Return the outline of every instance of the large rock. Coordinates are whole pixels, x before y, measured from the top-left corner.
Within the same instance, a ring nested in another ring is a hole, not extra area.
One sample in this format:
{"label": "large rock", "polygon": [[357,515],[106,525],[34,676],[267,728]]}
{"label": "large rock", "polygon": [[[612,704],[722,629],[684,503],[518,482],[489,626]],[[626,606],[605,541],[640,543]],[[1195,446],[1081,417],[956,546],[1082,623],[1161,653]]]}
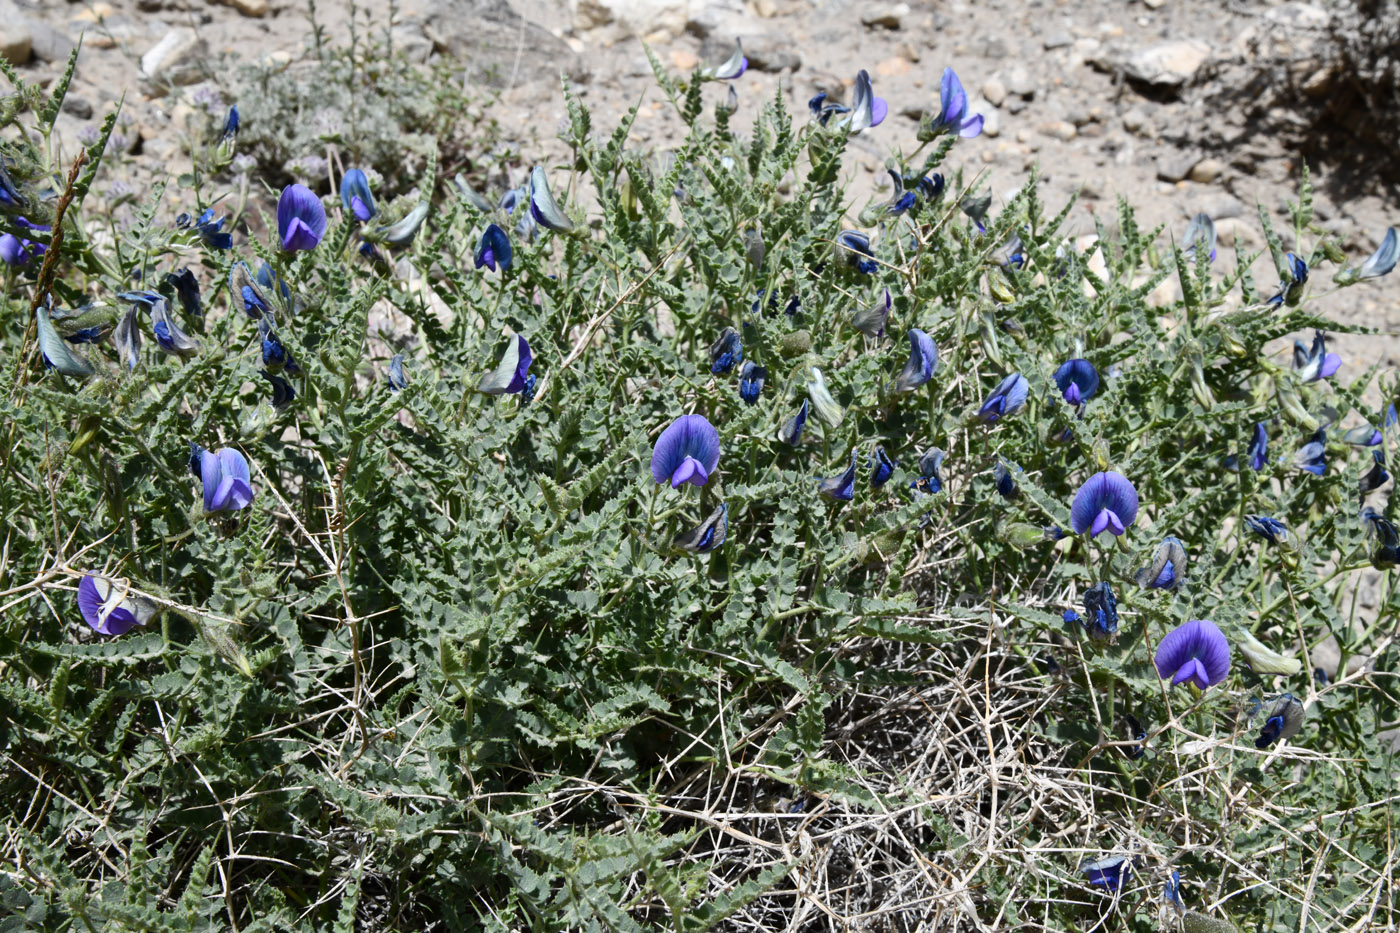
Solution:
{"label": "large rock", "polygon": [[154,89],[158,90],[167,84],[184,85],[195,83],[203,78],[203,68],[209,57],[207,44],[189,27],[177,27],[169,30],[159,42],[141,56],[141,74],[149,80]]}
{"label": "large rock", "polygon": [[562,72],[574,80],[586,80],[588,72],[576,53],[562,40],[543,28],[520,17],[505,0],[441,0],[431,5],[423,17],[422,29],[438,53],[450,56],[469,71],[471,77],[495,87],[509,87],[542,78],[553,82]]}
{"label": "large rock", "polygon": [[32,36],[32,49],[34,57],[42,61],[52,63],[65,63],[76,44],[74,40],[65,32],[41,21],[31,20],[28,25]]}
{"label": "large rock", "polygon": [[574,16],[575,29],[586,30],[611,27],[616,34],[637,37],[652,37],[659,41],[668,41],[682,33],[688,21],[688,0],[571,0]]}
{"label": "large rock", "polygon": [[1150,85],[1165,88],[1174,88],[1190,84],[1194,79],[1197,72],[1211,54],[1211,48],[1209,44],[1195,38],[1163,42],[1131,53],[1122,60],[1122,70],[1129,79]]}
{"label": "large rock", "polygon": [[17,8],[7,2],[0,2],[0,57],[15,65],[25,64],[30,59],[33,39],[30,25],[20,14]]}

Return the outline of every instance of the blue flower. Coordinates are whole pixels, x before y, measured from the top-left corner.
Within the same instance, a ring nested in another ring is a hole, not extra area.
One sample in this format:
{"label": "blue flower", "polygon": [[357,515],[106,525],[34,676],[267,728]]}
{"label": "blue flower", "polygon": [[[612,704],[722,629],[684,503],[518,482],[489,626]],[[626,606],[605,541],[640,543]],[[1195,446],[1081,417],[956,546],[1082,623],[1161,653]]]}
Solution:
{"label": "blue flower", "polygon": [[573,228],[573,224],[558,206],[550,190],[544,168],[536,166],[532,171],[529,183],[530,212],[536,222],[548,229],[560,232],[570,232]]}
{"label": "blue flower", "polygon": [[842,501],[849,501],[853,500],[855,477],[858,459],[856,451],[852,449],[849,466],[843,473],[835,477],[821,480],[819,486],[819,491],[823,496]]}
{"label": "blue flower", "polygon": [[673,489],[687,483],[702,488],[717,468],[721,451],[718,432],[702,414],[692,414],[679,417],[661,433],[654,447],[651,469],[654,480],[659,484],[669,482]]}
{"label": "blue flower", "polygon": [[529,390],[533,385],[527,372],[532,362],[532,353],[528,343],[524,337],[518,334],[513,334],[496,369],[491,373],[483,377],[478,386],[478,391],[491,395],[522,393],[525,401],[529,401]]}
{"label": "blue flower", "polygon": [[1116,635],[1118,626],[1118,618],[1116,598],[1109,583],[1105,581],[1096,584],[1085,591],[1083,601],[1087,616],[1083,621],[1086,630],[1092,639],[1099,640],[1109,638]]}
{"label": "blue flower", "polygon": [[146,598],[130,593],[130,582],[120,579],[111,580],[93,575],[85,575],[80,582],[77,591],[77,603],[85,622],[97,633],[109,636],[120,636],[138,625],[145,626],[157,614],[157,607]]}
{"label": "blue flower", "polygon": [[1164,885],[1163,899],[1179,913],[1185,910],[1185,906],[1180,891],[1180,871],[1173,870],[1168,881]]}
{"label": "blue flower", "polygon": [[[1019,497],[1019,489],[1015,477],[1007,463],[1000,460],[993,466],[993,479],[996,490],[1003,498],[1013,501]],[[1018,466],[1015,471],[1022,472]]]}
{"label": "blue flower", "polygon": [[1360,515],[1363,522],[1367,536],[1376,543],[1371,555],[1372,564],[1379,569],[1387,569],[1400,563],[1400,533],[1394,524],[1370,507],[1362,508]]}
{"label": "blue flower", "polygon": [[887,207],[886,212],[892,216],[899,216],[914,206],[917,200],[917,194],[913,191],[904,191]]}
{"label": "blue flower", "polygon": [[1119,537],[1135,520],[1139,505],[1138,497],[1133,484],[1117,471],[1098,472],[1084,483],[1076,494],[1071,507],[1072,526],[1076,534],[1089,533],[1091,538],[1106,530]]}
{"label": "blue flower", "polygon": [[1140,586],[1146,589],[1178,589],[1183,581],[1187,565],[1187,557],[1183,543],[1175,536],[1166,536],[1158,547],[1151,565],[1138,571],[1136,575],[1136,580]]}
{"label": "blue flower", "polygon": [[880,488],[891,478],[896,464],[889,456],[882,445],[876,445],[869,458],[870,482],[872,488]]}
{"label": "blue flower", "polygon": [[1280,283],[1280,291],[1265,303],[1277,306],[1286,303],[1291,306],[1296,305],[1300,300],[1309,275],[1309,268],[1305,261],[1290,251],[1286,256],[1286,261],[1288,265],[1286,272],[1287,277]]}
{"label": "blue flower", "polygon": [[869,74],[862,68],[858,73],[854,85],[851,116],[845,121],[850,133],[857,133],[880,124],[885,118],[888,112],[887,102],[882,98],[875,96]]}
{"label": "blue flower", "polygon": [[1298,375],[1306,384],[1329,378],[1337,372],[1341,364],[1340,356],[1326,351],[1325,333],[1318,329],[1314,335],[1314,339],[1310,349],[1304,346],[1301,341],[1294,341],[1293,365]]}
{"label": "blue flower", "polygon": [[4,165],[0,163],[0,211],[7,213],[14,213],[24,209],[25,200],[14,184]]}
{"label": "blue flower", "polygon": [[980,407],[978,417],[984,424],[992,424],[1020,409],[1027,400],[1029,388],[1027,380],[1018,373],[1013,373],[1002,380]]}
{"label": "blue flower", "polygon": [[[232,233],[222,231],[223,224],[227,221],[227,217],[215,220],[215,211],[211,208],[206,208],[192,225],[204,243],[211,249],[227,250],[232,248]],[[182,229],[190,226],[189,215],[181,214],[176,221],[176,226]]]}
{"label": "blue flower", "polygon": [[915,179],[911,176],[905,176],[904,181],[905,186],[915,188],[925,201],[932,201],[938,198],[943,192],[946,186],[945,178],[939,173],[932,174]]}
{"label": "blue flower", "polygon": [[783,310],[788,317],[795,317],[801,310],[801,297],[795,294],[790,297]]}
{"label": "blue flower", "polygon": [[941,464],[945,457],[945,452],[937,448],[931,448],[919,456],[917,461],[918,477],[909,484],[920,495],[931,495],[940,492],[944,486],[940,473]]}
{"label": "blue flower", "polygon": [[481,237],[474,256],[475,268],[479,269],[485,267],[495,272],[498,264],[502,271],[509,269],[512,261],[512,248],[508,237],[504,230],[495,223],[491,223],[486,228]]}
{"label": "blue flower", "polygon": [[113,341],[122,362],[130,372],[134,371],[139,361],[141,341],[141,334],[137,322],[137,315],[140,305],[132,303],[119,320],[113,332]]}
{"label": "blue flower", "polygon": [[226,142],[232,140],[237,136],[240,126],[240,118],[238,110],[236,106],[231,106],[228,112],[220,134],[221,140]]}
{"label": "blue flower", "polygon": [[185,359],[197,352],[198,344],[186,334],[170,316],[168,303],[163,297],[157,295],[154,300],[146,305],[152,322],[152,330],[158,346],[165,352]]}
{"label": "blue flower", "polygon": [[1063,363],[1055,372],[1054,379],[1066,402],[1073,406],[1077,406],[1093,397],[1099,388],[1100,380],[1096,369],[1088,360],[1076,358]]}
{"label": "blue flower", "polygon": [[1102,887],[1115,892],[1120,891],[1124,880],[1131,872],[1131,864],[1127,858],[1122,856],[1111,856],[1081,864],[1080,870],[1087,878],[1091,885]]}
{"label": "blue flower", "polygon": [[886,287],[882,303],[879,301],[869,309],[855,311],[852,320],[852,326],[865,335],[877,339],[882,338],[885,332],[886,323],[892,307],[892,301],[890,292]]}
{"label": "blue flower", "polygon": [[1204,213],[1199,213],[1191,219],[1181,242],[1183,253],[1193,255],[1198,248],[1208,250],[1209,261],[1213,263],[1217,256],[1217,231],[1212,219]]}
{"label": "blue flower", "polygon": [[823,127],[827,125],[831,116],[836,115],[850,113],[850,108],[837,103],[828,101],[828,96],[826,92],[820,92],[809,100],[809,110],[814,118],[816,118]]}
{"label": "blue flower", "polygon": [[257,320],[266,315],[273,316],[273,310],[261,288],[252,275],[246,263],[240,261],[234,263],[230,271],[230,295],[234,305],[244,312],[250,319]]}
{"label": "blue flower", "polygon": [[393,356],[388,367],[387,380],[391,391],[397,392],[406,388],[409,382],[403,367],[403,354],[399,353]]}
{"label": "blue flower", "polygon": [[869,274],[878,270],[878,263],[874,260],[868,236],[857,231],[849,230],[840,232],[836,238],[838,257],[848,265],[856,268],[860,273]]}
{"label": "blue flower", "polygon": [[352,168],[343,175],[340,187],[340,196],[343,209],[352,214],[362,223],[370,220],[378,213],[366,173],[359,168]]}
{"label": "blue flower", "polygon": [[1062,619],[1065,624],[1075,625],[1081,623],[1081,617],[1077,611],[1073,609],[1067,609],[1062,612]]}
{"label": "blue flower", "polygon": [[278,375],[264,369],[259,372],[271,384],[273,393],[272,402],[274,409],[281,411],[288,407],[296,398],[296,391],[289,382]]}
{"label": "blue flower", "polygon": [[285,347],[277,336],[268,318],[264,318],[259,321],[259,329],[261,337],[263,363],[267,369],[276,372],[284,370],[291,375],[297,375],[302,371],[291,354]]}
{"label": "blue flower", "polygon": [[707,71],[710,77],[721,80],[733,80],[743,75],[748,67],[748,60],[743,54],[741,41],[736,38],[734,50],[726,61]]}
{"label": "blue flower", "polygon": [[1326,468],[1325,445],[1326,432],[1320,428],[1313,436],[1311,440],[1300,448],[1295,457],[1295,461],[1300,469],[1318,476],[1325,476]]}
{"label": "blue flower", "polygon": [[243,509],[250,505],[253,498],[248,461],[240,452],[229,447],[218,451],[208,451],[191,442],[190,470],[203,482],[203,505],[205,512],[232,511]]}
{"label": "blue flower", "polygon": [[1376,278],[1386,275],[1394,269],[1400,256],[1400,245],[1395,228],[1391,227],[1387,230],[1379,247],[1362,264],[1358,270],[1345,269],[1338,273],[1334,280],[1341,285],[1349,285],[1364,279]]}
{"label": "blue flower", "polygon": [[910,348],[909,358],[895,383],[896,392],[909,392],[927,383],[935,373],[939,359],[937,346],[928,334],[918,328],[911,328],[908,333]]}
{"label": "blue flower", "polygon": [[709,347],[709,357],[711,361],[711,373],[717,375],[726,374],[744,359],[741,337],[733,327],[726,327],[716,341]]}
{"label": "blue flower", "polygon": [[798,411],[783,423],[777,434],[777,439],[786,444],[796,447],[801,443],[803,433],[810,408],[810,401],[804,398]]}
{"label": "blue flower", "polygon": [[1358,483],[1359,493],[1363,497],[1388,481],[1391,477],[1384,467],[1385,461],[1384,454],[1379,449],[1372,452],[1374,462],[1372,468],[1366,473],[1361,476]]}
{"label": "blue flower", "polygon": [[747,405],[754,405],[758,400],[766,378],[766,368],[758,366],[751,361],[746,361],[740,371],[739,388],[739,395]]}
{"label": "blue flower", "polygon": [[1298,734],[1305,719],[1305,710],[1302,703],[1291,694],[1285,693],[1264,701],[1255,700],[1250,709],[1250,720],[1262,716],[1264,723],[1259,735],[1255,741],[1256,748],[1262,750],[1281,740],[1287,740]]}
{"label": "blue flower", "polygon": [[1287,526],[1272,517],[1254,514],[1244,516],[1245,524],[1251,531],[1265,538],[1272,543],[1279,544],[1287,544],[1289,540],[1289,532]]}
{"label": "blue flower", "polygon": [[182,268],[178,272],[168,273],[165,277],[165,282],[173,291],[185,312],[188,316],[197,320],[202,319],[202,308],[200,290],[198,283],[193,273],[187,268]]}
{"label": "blue flower", "polygon": [[1251,468],[1256,471],[1261,470],[1267,462],[1268,438],[1265,422],[1256,422],[1247,452]]}
{"label": "blue flower", "polygon": [[941,110],[938,116],[933,120],[930,128],[933,135],[939,135],[946,132],[955,133],[964,138],[973,138],[981,133],[983,125],[983,116],[968,113],[968,98],[959,80],[951,67],[945,67],[941,80]]}
{"label": "blue flower", "polygon": [[327,219],[324,208],[319,198],[308,188],[299,184],[285,186],[280,196],[277,209],[279,240],[283,251],[308,251],[315,248],[326,234]]}
{"label": "blue flower", "polygon": [[728,523],[727,518],[727,503],[721,503],[699,526],[676,537],[673,544],[676,548],[693,553],[708,553],[721,547],[727,538]]}

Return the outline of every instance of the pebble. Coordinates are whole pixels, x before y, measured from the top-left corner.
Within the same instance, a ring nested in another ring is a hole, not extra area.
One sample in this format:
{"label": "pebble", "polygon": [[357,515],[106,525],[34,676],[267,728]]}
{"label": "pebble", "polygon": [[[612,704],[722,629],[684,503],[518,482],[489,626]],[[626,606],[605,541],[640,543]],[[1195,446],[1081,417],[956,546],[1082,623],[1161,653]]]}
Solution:
{"label": "pebble", "polygon": [[269,0],[224,0],[228,5],[234,8],[243,15],[255,18],[265,17],[270,8]]}
{"label": "pebble", "polygon": [[861,14],[861,23],[870,28],[880,28],[890,30],[900,30],[902,18],[910,13],[910,6],[906,3],[901,3],[895,4],[877,5]]}
{"label": "pebble", "polygon": [[984,82],[981,89],[984,98],[995,107],[1001,107],[1008,95],[1007,87],[1000,78],[993,76]]}
{"label": "pebble", "polygon": [[997,138],[1001,133],[1000,114],[996,109],[986,108],[981,111],[984,120],[982,134],[990,138]]}
{"label": "pebble", "polygon": [[897,77],[908,73],[911,67],[910,60],[897,56],[881,61],[875,65],[875,70],[878,75],[885,77]]}
{"label": "pebble", "polygon": [[1166,0],[1143,0],[1144,5],[1147,9],[1154,10],[1160,9],[1162,7],[1166,4]]}
{"label": "pebble", "polygon": [[70,93],[65,97],[61,108],[63,112],[82,120],[87,120],[92,117],[94,110],[93,105],[84,97]]}
{"label": "pebble", "polygon": [[1046,36],[1043,41],[1043,47],[1047,50],[1052,50],[1069,46],[1073,43],[1074,39],[1068,32],[1061,31],[1057,31]]}
{"label": "pebble", "polygon": [[18,9],[6,3],[0,3],[0,57],[15,65],[23,65],[29,61],[32,49],[33,39],[28,23],[20,16]]}
{"label": "pebble", "polygon": [[1188,175],[1190,180],[1198,183],[1209,184],[1220,178],[1226,167],[1222,161],[1212,158],[1202,160],[1192,167]]}
{"label": "pebble", "polygon": [[207,45],[193,30],[187,27],[177,27],[168,31],[161,40],[141,57],[141,74],[150,79],[164,79],[176,84],[190,84],[202,79],[198,67],[207,56]]}
{"label": "pebble", "polygon": [[1073,123],[1065,120],[1042,123],[1038,128],[1042,134],[1066,142],[1072,141],[1078,134],[1078,129]]}
{"label": "pebble", "polygon": [[683,72],[689,72],[694,70],[699,64],[699,57],[688,49],[678,48],[672,51],[671,56],[672,64],[679,70]]}
{"label": "pebble", "polygon": [[1128,78],[1147,84],[1166,88],[1177,87],[1191,83],[1199,69],[1210,56],[1211,48],[1208,43],[1195,39],[1184,39],[1164,42],[1138,50],[1128,55],[1121,65]]}
{"label": "pebble", "polygon": [[1011,69],[1006,78],[1006,86],[1010,92],[1024,98],[1030,98],[1036,93],[1037,86],[1029,71],[1025,67],[1017,66]]}
{"label": "pebble", "polygon": [[1124,129],[1137,135],[1148,135],[1145,131],[1150,122],[1147,114],[1141,108],[1131,108],[1121,118]]}

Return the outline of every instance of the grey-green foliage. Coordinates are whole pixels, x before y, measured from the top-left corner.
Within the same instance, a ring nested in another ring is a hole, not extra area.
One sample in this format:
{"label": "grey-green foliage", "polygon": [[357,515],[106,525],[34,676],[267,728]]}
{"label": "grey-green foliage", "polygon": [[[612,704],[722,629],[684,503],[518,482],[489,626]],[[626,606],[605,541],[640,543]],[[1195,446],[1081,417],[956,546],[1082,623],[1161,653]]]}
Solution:
{"label": "grey-green foliage", "polygon": [[[357,254],[352,218],[336,217],[317,250],[291,257],[242,241],[227,255],[156,222],[138,224],[119,254],[66,242],[59,299],[112,302],[135,264],[156,282],[174,248],[200,249],[207,306],[200,355],[185,364],[147,349],[134,373],[119,372],[110,346],[84,348],[103,372],[85,383],[43,372],[28,346],[27,272],[10,278],[4,309],[4,620],[0,627],[0,795],[25,894],[4,874],[3,903],[51,928],[238,929],[707,929],[754,902],[796,866],[786,858],[727,867],[744,881],[722,888],[690,853],[711,827],[695,794],[743,769],[794,795],[828,796],[879,811],[911,800],[882,800],[843,763],[823,756],[833,699],[910,677],[869,664],[869,646],[887,638],[980,655],[919,620],[918,606],[950,603],[1008,614],[1014,637],[1053,627],[1069,679],[1058,690],[1045,739],[1080,755],[1117,730],[1115,698],[1156,727],[1167,717],[1144,637],[1192,616],[1247,626],[1274,641],[1337,634],[1347,654],[1372,650],[1384,628],[1351,626],[1334,569],[1367,563],[1354,495],[1362,458],[1333,442],[1334,468],[1317,479],[1289,467],[1290,417],[1350,417],[1365,384],[1303,384],[1263,353],[1269,341],[1321,322],[1307,304],[1264,312],[1239,304],[1244,262],[1153,258],[1159,231],[1143,232],[1122,204],[1099,271],[1063,246],[1066,210],[1047,218],[1030,183],[979,236],[959,213],[960,187],[875,231],[876,272],[858,274],[833,247],[848,205],[839,183],[843,133],[793,122],[781,97],[763,103],[749,140],[702,114],[703,86],[663,76],[663,88],[691,127],[674,161],[657,162],[626,147],[628,124],[605,137],[566,88],[576,175],[551,168],[556,193],[588,191],[599,207],[576,237],[513,238],[515,262],[503,275],[474,271],[470,252],[487,220],[452,190],[435,191],[435,213],[408,253],[430,290],[392,278]],[[1231,795],[1292,794],[1279,820],[1301,835],[1313,817],[1383,798],[1389,760],[1356,740],[1395,718],[1393,694],[1359,681],[1313,708],[1308,746],[1353,763],[1345,774],[1278,787],[1241,754]],[[303,368],[291,407],[268,407],[255,325],[226,309],[229,264],[257,252],[293,287],[278,334]],[[1079,541],[1026,545],[1008,526],[1061,523],[1077,484],[1108,461],[1136,482],[1145,513],[1120,550]],[[1183,870],[1232,891],[1253,886],[1241,864],[1273,849],[1274,826],[1243,822],[1218,796],[1155,801],[1193,815]],[[59,555],[76,571],[121,574],[169,607],[151,629],[103,642],[82,625]],[[722,435],[720,471],[703,490],[656,485],[648,467],[655,434],[686,412],[704,412]],[[206,517],[186,463],[189,442],[243,449],[253,466],[254,505],[244,512]],[[1118,644],[1077,654],[1046,604],[1103,578],[1118,587],[1125,615]],[[1173,757],[1095,770],[1097,806],[1113,815],[1173,778]],[[529,338],[540,383],[534,401],[476,393],[511,331]],[[705,349],[727,324],[770,374],[758,405],[743,405],[733,375],[713,377]],[[1183,538],[1193,561],[1183,595],[1136,594],[1130,581],[1167,530]],[[862,468],[851,505],[819,499],[817,483],[878,441],[900,462],[893,481],[873,491]],[[779,444],[774,432],[799,404],[816,364],[846,415],[836,430],[810,421],[803,447]],[[1081,420],[1055,398],[1053,368],[1079,354],[1096,363],[1106,383]],[[943,353],[939,376],[917,392],[893,393],[911,325],[933,334]],[[1029,406],[990,430],[968,421],[986,392],[1012,370],[1031,381]],[[711,555],[676,554],[670,543],[722,500],[729,505],[729,539]],[[1265,473],[1225,471],[1258,420],[1271,420],[1278,452]],[[935,444],[949,451],[941,494],[915,501],[908,490],[917,454]],[[1300,547],[1281,553],[1245,535],[1238,518],[1259,511],[1288,520]],[[896,295],[890,337],[868,342],[848,321],[887,287]],[[1231,904],[1270,926],[1297,921],[1299,897],[1261,899],[1244,892]],[[1353,853],[1385,851],[1384,812],[1367,808],[1349,817]],[[979,873],[974,907],[989,919],[1017,909],[997,871]],[[1311,871],[1302,847],[1279,854],[1273,872],[1300,891]],[[1163,277],[1178,276],[1186,297],[1164,317],[1144,301]],[[1020,467],[1021,497],[1006,502],[989,479],[998,457]],[[1182,821],[1162,818],[1138,827],[1168,850],[1188,841]],[[370,339],[370,317],[391,307],[412,323],[411,332]],[[761,270],[747,263],[741,231],[760,218],[767,252]],[[409,387],[392,393],[381,376],[395,347],[406,352]],[[1322,240],[1301,208],[1296,220],[1315,268],[1325,264]],[[1341,891],[1326,903],[1333,917],[1361,917],[1365,904]],[[1003,268],[998,251],[1017,231],[1029,266]],[[1090,687],[1110,697],[1102,730],[1084,716]],[[1229,713],[1219,690],[1199,710],[1200,729]],[[968,841],[944,833],[949,858],[979,865]],[[933,171],[954,151],[947,141],[907,170]]]}

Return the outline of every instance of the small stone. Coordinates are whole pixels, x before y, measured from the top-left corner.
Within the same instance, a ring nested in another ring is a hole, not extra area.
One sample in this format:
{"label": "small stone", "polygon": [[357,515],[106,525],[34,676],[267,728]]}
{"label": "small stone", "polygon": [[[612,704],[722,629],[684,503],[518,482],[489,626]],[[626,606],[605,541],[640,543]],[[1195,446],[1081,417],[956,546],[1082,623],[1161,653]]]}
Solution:
{"label": "small stone", "polygon": [[99,0],[90,4],[85,4],[83,9],[73,15],[72,20],[77,22],[92,23],[100,22],[117,14],[115,8],[109,3]]}
{"label": "small stone", "polygon": [[31,20],[28,24],[32,39],[32,52],[34,57],[42,61],[51,63],[60,62],[65,63],[76,43],[64,32],[41,21]]}
{"label": "small stone", "polygon": [[1172,88],[1190,84],[1194,79],[1197,72],[1211,54],[1211,47],[1201,40],[1188,39],[1165,42],[1131,53],[1122,64],[1123,70],[1128,78],[1142,83],[1165,88]]}
{"label": "small stone", "polygon": [[1043,40],[1043,46],[1045,50],[1053,50],[1069,46],[1073,43],[1074,39],[1068,32],[1060,31],[1048,34]]}
{"label": "small stone", "polygon": [[1192,167],[1188,175],[1190,180],[1202,184],[1209,184],[1220,178],[1226,167],[1219,159],[1208,158],[1202,160]]}
{"label": "small stone", "polygon": [[1137,108],[1133,108],[1124,113],[1121,119],[1124,129],[1137,135],[1149,135],[1143,131],[1149,126],[1149,119],[1144,110]]}
{"label": "small stone", "polygon": [[1100,180],[1091,177],[1087,177],[1081,181],[1080,194],[1083,198],[1097,200],[1103,198],[1103,188]]}
{"label": "small stone", "polygon": [[141,57],[141,69],[143,75],[159,84],[167,81],[179,85],[192,84],[202,79],[200,65],[208,54],[207,47],[202,39],[189,27],[177,27],[168,31],[162,39]]}
{"label": "small stone", "polygon": [[999,136],[1001,132],[1000,117],[1000,112],[992,108],[988,108],[981,111],[984,121],[983,123],[982,134],[990,138],[995,138]]}
{"label": "small stone", "polygon": [[893,30],[900,30],[902,18],[910,13],[910,6],[906,3],[876,5],[861,14],[861,21],[866,27]]}
{"label": "small stone", "polygon": [[689,72],[694,70],[699,64],[699,58],[694,53],[687,49],[682,48],[678,48],[672,51],[671,56],[672,64],[679,70],[683,72]]}
{"label": "small stone", "polygon": [[1073,140],[1078,134],[1078,130],[1072,122],[1061,120],[1040,124],[1038,130],[1044,135],[1066,142]]}
{"label": "small stone", "polygon": [[901,43],[897,50],[899,55],[911,62],[916,63],[921,60],[921,56],[916,45],[914,43],[906,41]]}
{"label": "small stone", "polygon": [[1165,5],[1166,0],[1143,0],[1144,5],[1147,9],[1154,10],[1158,9]]}
{"label": "small stone", "polygon": [[1000,78],[993,76],[984,82],[981,89],[984,98],[995,107],[1001,107],[1009,93],[1006,86]]}
{"label": "small stone", "polygon": [[[787,35],[780,33],[765,33],[752,36],[745,36],[743,40],[744,52],[751,67],[758,71],[769,72],[777,72],[800,69],[802,59],[795,49],[795,45]],[[719,61],[726,57],[732,49],[732,46],[714,60]]]}
{"label": "small stone", "polygon": [[14,65],[22,65],[27,63],[31,56],[33,41],[32,33],[26,20],[22,18],[16,8],[0,2],[0,57]]}
{"label": "small stone", "polygon": [[875,64],[875,70],[878,75],[885,77],[897,77],[908,73],[911,67],[909,60],[901,57],[894,57]]}
{"label": "small stone", "polygon": [[61,108],[63,112],[82,120],[90,119],[94,111],[92,104],[84,97],[69,93],[65,98]]}
{"label": "small stone", "polygon": [[1159,157],[1156,169],[1156,177],[1162,181],[1175,182],[1185,179],[1192,169],[1201,160],[1200,153],[1192,153],[1170,152]]}
{"label": "small stone", "polygon": [[226,4],[233,7],[244,16],[259,18],[266,16],[270,8],[269,0],[225,0]]}
{"label": "small stone", "polygon": [[1008,90],[1012,93],[1024,98],[1030,98],[1034,96],[1037,88],[1036,83],[1027,69],[1021,66],[1011,68],[1005,79]]}

